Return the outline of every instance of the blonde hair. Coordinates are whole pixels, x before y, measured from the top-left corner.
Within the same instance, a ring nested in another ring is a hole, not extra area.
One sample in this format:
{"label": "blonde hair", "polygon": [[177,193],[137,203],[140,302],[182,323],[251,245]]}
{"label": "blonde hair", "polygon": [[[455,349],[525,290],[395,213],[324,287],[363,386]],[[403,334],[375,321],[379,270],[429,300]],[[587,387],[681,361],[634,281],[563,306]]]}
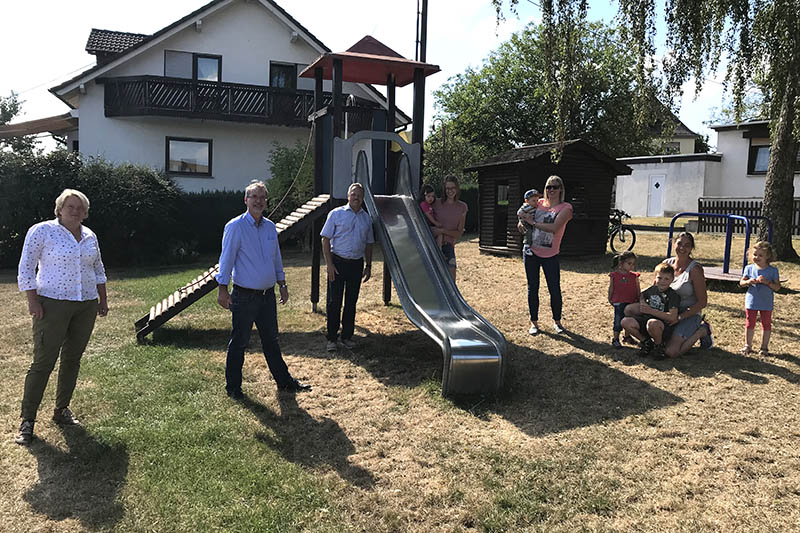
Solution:
{"label": "blonde hair", "polygon": [[68,198],[73,196],[79,199],[84,209],[86,217],[88,215],[90,204],[89,200],[84,193],[74,189],[64,189],[55,201],[55,207],[54,212],[57,219],[60,215],[64,204]]}
{"label": "blonde hair", "polygon": [[661,273],[664,274],[668,274],[674,277],[675,273],[673,266],[665,262],[657,264],[654,269],[654,273],[657,274]]}
{"label": "blonde hair", "polygon": [[560,186],[559,202],[564,202],[565,196],[565,189],[563,181],[559,176],[555,175],[551,175],[547,180],[545,186],[545,193],[546,191],[546,187],[551,184],[556,184]]}
{"label": "blonde hair", "polygon": [[263,181],[257,180],[252,180],[245,190],[245,198],[249,197],[249,193],[256,189],[260,189],[264,191],[264,192],[268,197],[268,192],[266,186]]}
{"label": "blonde hair", "polygon": [[754,251],[758,249],[764,251],[765,251],[768,265],[776,259],[776,254],[771,244],[767,241],[758,241],[751,247],[750,254],[750,260],[753,261],[753,255]]}

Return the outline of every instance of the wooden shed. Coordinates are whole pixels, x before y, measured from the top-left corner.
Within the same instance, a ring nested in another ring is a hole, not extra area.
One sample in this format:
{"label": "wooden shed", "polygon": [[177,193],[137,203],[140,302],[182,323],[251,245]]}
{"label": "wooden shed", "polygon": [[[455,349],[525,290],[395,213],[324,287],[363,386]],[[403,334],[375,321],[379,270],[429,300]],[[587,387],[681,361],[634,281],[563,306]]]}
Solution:
{"label": "wooden shed", "polygon": [[551,143],[520,147],[489,158],[465,170],[478,172],[480,213],[479,248],[483,252],[506,255],[516,255],[522,252],[523,236],[517,229],[516,211],[522,203],[525,191],[534,187],[543,193],[546,180],[552,174],[560,175],[565,185],[565,200],[573,205],[574,218],[568,225],[560,247],[563,255],[599,255],[605,253],[613,184],[617,175],[631,175],[632,169],[579,139],[566,141],[563,145],[563,154],[558,164],[552,163],[551,152],[558,145]]}

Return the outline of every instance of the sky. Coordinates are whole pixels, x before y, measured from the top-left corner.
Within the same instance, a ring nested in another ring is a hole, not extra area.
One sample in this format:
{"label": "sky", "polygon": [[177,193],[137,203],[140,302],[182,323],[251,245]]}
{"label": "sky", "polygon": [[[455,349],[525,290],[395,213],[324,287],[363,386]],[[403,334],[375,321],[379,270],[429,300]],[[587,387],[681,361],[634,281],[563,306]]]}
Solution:
{"label": "sky", "polygon": [[[0,0],[5,21],[0,37],[0,50],[4,50],[0,75],[0,95],[8,96],[13,89],[24,102],[23,115],[14,121],[32,120],[67,112],[69,108],[47,90],[92,66],[95,58],[84,51],[90,29],[95,28],[148,34],[153,33],[206,4],[208,0],[140,0],[124,2],[120,0],[40,0],[32,1]],[[490,0],[429,0],[427,62],[439,65],[442,71],[426,78],[425,125],[427,131],[435,114],[433,92],[450,78],[470,67],[480,67],[484,59],[513,33],[542,18],[539,7],[532,0],[520,0],[516,16],[506,12],[506,20],[498,24]],[[278,4],[334,52],[343,51],[366,35],[371,35],[407,58],[415,59],[417,0],[293,0],[277,0]],[[706,82],[703,91],[695,101],[693,83],[687,84],[679,118],[693,131],[710,137],[711,146],[716,145],[716,134],[702,123],[710,118],[712,108],[721,106],[723,85],[713,80]],[[611,20],[616,13],[616,4],[603,0],[590,0],[589,20]],[[411,86],[397,89],[397,105],[411,117],[413,96]]]}

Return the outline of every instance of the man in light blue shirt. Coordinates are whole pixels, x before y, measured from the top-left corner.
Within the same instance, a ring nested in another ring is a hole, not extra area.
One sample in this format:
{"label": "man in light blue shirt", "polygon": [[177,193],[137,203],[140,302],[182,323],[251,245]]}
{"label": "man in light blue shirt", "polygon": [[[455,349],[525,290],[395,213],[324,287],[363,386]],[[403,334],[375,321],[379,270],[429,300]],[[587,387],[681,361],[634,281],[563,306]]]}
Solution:
{"label": "man in light blue shirt", "polygon": [[[362,281],[367,282],[371,276],[372,250],[374,239],[371,218],[363,207],[364,190],[362,184],[354,183],[348,188],[348,203],[331,211],[321,232],[323,253],[326,263],[328,283],[326,303],[327,327],[327,338],[326,349],[330,352],[336,351],[340,322],[342,344],[352,350],[356,345],[353,339],[356,305]],[[344,311],[341,310],[344,299]]]}
{"label": "man in light blue shirt", "polygon": [[[303,384],[291,376],[283,359],[278,341],[278,330],[275,285],[279,286],[281,304],[285,304],[289,297],[275,225],[262,214],[267,204],[267,190],[263,182],[254,181],[246,188],[244,201],[248,211],[226,223],[224,231],[217,280],[219,284],[218,304],[232,313],[232,331],[227,351],[226,366],[226,391],[229,397],[239,400],[244,398],[241,387],[244,356],[254,322],[259,333],[266,361],[279,390],[293,392],[310,390],[310,386]],[[233,289],[230,294],[227,287],[233,277]]]}

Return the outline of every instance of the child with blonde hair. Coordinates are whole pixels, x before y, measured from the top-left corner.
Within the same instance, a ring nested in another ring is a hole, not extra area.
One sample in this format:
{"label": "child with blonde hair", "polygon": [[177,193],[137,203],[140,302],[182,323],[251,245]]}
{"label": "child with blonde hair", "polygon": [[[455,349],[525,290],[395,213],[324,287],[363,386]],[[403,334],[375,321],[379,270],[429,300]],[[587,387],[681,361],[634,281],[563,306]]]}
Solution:
{"label": "child with blonde hair", "polygon": [[770,264],[775,258],[775,253],[769,242],[759,241],[752,248],[750,252],[752,263],[746,266],[739,284],[747,289],[745,300],[746,326],[745,345],[741,351],[742,355],[752,353],[752,343],[754,336],[756,320],[759,315],[762,329],[762,340],[759,354],[765,356],[769,355],[768,348],[771,332],[771,321],[774,304],[774,293],[781,288],[778,269]]}

